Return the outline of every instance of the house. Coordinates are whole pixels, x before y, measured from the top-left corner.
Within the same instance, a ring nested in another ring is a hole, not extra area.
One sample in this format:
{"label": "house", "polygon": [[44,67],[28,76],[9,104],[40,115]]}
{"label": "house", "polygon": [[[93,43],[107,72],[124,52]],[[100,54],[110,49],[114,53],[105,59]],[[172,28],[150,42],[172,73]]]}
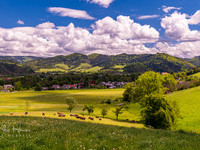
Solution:
{"label": "house", "polygon": [[42,90],[49,90],[49,88],[47,87],[42,87]]}
{"label": "house", "polygon": [[70,88],[73,89],[77,89],[77,87],[78,89],[77,84],[70,85]]}
{"label": "house", "polygon": [[12,85],[4,85],[3,88],[3,90],[7,90],[11,89],[14,90],[14,86]]}
{"label": "house", "polygon": [[56,90],[60,90],[61,88],[61,86],[59,85],[54,85],[53,84],[52,89]]}
{"label": "house", "polygon": [[163,72],[160,74],[165,75],[170,74],[166,72]]}
{"label": "house", "polygon": [[70,89],[71,88],[69,84],[64,84],[62,87],[62,89],[67,90],[65,89]]}

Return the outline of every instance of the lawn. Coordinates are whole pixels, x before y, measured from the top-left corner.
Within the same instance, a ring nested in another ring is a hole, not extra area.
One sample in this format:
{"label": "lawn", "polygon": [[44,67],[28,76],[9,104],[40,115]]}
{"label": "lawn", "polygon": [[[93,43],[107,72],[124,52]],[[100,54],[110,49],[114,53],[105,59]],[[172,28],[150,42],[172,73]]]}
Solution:
{"label": "lawn", "polygon": [[183,132],[184,131],[171,131],[146,129],[142,129],[122,127],[113,126],[107,125],[93,124],[84,122],[80,122],[71,120],[46,118],[47,117],[22,117],[12,116],[8,117],[2,116],[0,118],[0,149],[7,150],[13,149],[28,150],[45,150],[50,149],[65,150],[73,150],[77,149],[82,150],[93,150],[97,149],[102,150],[132,150],[136,149],[141,150],[151,150],[149,149],[157,150],[172,149],[177,150],[181,150],[185,149],[189,150],[200,149],[200,136],[199,134]]}

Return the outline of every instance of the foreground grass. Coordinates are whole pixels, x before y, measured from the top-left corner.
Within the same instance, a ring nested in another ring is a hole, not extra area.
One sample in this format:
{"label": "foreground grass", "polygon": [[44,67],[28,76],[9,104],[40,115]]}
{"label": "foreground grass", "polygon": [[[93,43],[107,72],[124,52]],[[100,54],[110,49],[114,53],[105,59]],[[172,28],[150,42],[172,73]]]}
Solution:
{"label": "foreground grass", "polygon": [[173,132],[171,131],[144,129],[129,128],[94,124],[69,120],[55,119],[46,118],[24,117],[10,117],[2,116],[0,119],[0,149],[4,149],[8,150],[11,149],[30,150],[34,149],[35,150],[55,149],[64,150],[85,149],[114,150],[125,150],[142,149],[140,150],[149,149],[157,150],[164,149],[173,149],[180,150],[185,149],[189,150],[200,149],[200,135],[193,133],[188,133],[181,131],[177,131]]}
{"label": "foreground grass", "polygon": [[179,107],[181,117],[178,122],[178,129],[182,129],[190,131],[194,131],[200,133],[200,108],[200,87],[194,87],[196,88],[186,89],[188,90],[178,91],[167,95],[167,98],[172,101],[176,101]]}

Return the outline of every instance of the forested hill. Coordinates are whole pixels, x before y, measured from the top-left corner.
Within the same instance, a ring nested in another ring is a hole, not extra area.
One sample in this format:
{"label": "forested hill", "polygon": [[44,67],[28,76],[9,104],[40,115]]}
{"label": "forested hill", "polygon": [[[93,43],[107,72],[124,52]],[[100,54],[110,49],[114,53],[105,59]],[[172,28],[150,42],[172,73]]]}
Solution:
{"label": "forested hill", "polygon": [[16,75],[21,75],[33,73],[35,72],[30,68],[28,67],[23,67],[15,63],[7,63],[0,61],[0,74],[4,74],[9,75],[11,74]]}
{"label": "forested hill", "polygon": [[9,61],[13,62],[14,61],[15,62],[22,63],[37,59],[40,59],[41,57],[27,56],[0,56],[0,60]]}
{"label": "forested hill", "polygon": [[198,57],[195,57],[191,59],[187,59],[187,61],[199,67],[200,67],[200,56],[196,56]]}
{"label": "forested hill", "polygon": [[134,55],[124,54],[108,56],[108,55],[95,54],[87,55],[75,53],[70,55],[64,56],[59,56],[48,58],[42,58],[33,60],[26,62],[23,63],[23,66],[30,67],[35,71],[38,72],[90,72],[115,72],[134,73],[138,72],[142,73],[146,71],[151,70],[159,72],[177,72],[194,68],[196,66],[186,60],[161,53],[157,54],[150,54]]}

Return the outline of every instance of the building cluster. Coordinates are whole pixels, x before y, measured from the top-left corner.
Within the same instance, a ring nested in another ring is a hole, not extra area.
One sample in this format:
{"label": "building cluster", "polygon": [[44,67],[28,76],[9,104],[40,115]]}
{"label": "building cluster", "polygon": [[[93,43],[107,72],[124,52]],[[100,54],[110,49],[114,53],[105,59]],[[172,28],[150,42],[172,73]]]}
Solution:
{"label": "building cluster", "polygon": [[3,85],[3,89],[0,90],[1,91],[5,92],[9,92],[14,90],[14,86],[12,85]]}
{"label": "building cluster", "polygon": [[100,86],[104,86],[104,87],[112,89],[117,88],[121,88],[127,84],[127,82],[101,82],[97,85]]}
{"label": "building cluster", "polygon": [[64,84],[63,86],[57,85],[53,85],[51,88],[47,87],[42,87],[42,90],[47,90],[51,89],[56,90],[61,90],[74,89],[78,89],[83,88],[83,83],[79,83],[77,84]]}

